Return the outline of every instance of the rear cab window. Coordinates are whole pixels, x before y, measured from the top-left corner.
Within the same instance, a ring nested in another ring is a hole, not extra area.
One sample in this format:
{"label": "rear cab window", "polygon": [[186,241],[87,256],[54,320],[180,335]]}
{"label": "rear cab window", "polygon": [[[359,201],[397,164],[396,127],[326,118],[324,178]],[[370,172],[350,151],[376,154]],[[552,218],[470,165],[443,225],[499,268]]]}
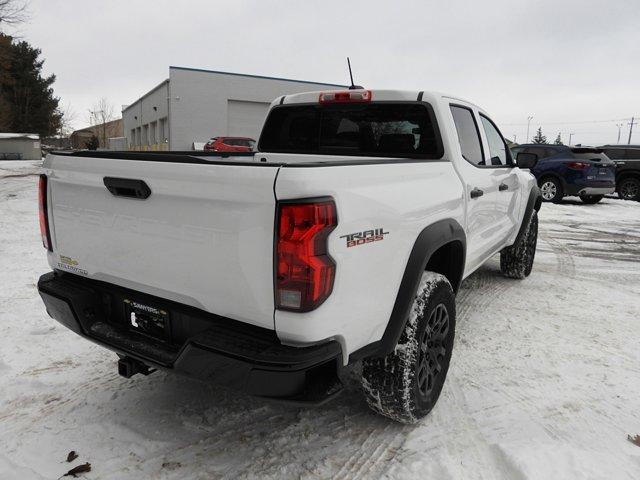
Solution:
{"label": "rear cab window", "polygon": [[462,105],[450,104],[450,108],[456,129],[463,158],[473,165],[481,167],[494,167],[511,166],[513,165],[511,153],[503,137],[495,125],[491,120],[481,113],[479,115],[482,127],[485,134],[489,151],[485,153],[482,143],[479,126],[474,113],[471,108]]}
{"label": "rear cab window", "polygon": [[455,105],[451,105],[450,107],[456,129],[463,158],[473,165],[484,165],[484,155],[478,127],[472,111],[466,107]]}
{"label": "rear cab window", "polygon": [[432,108],[427,103],[373,102],[369,103],[320,105],[298,104],[277,106],[272,109],[265,123],[259,142],[259,151],[269,153],[288,153],[353,156],[431,159],[440,159],[443,154],[443,147]]}

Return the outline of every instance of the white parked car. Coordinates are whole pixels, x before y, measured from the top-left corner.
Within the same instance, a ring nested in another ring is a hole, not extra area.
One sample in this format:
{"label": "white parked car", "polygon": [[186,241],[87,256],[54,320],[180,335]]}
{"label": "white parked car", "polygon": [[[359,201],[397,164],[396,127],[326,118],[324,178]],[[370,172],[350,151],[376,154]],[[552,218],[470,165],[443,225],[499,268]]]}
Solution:
{"label": "white parked car", "polygon": [[[503,274],[520,280],[531,273],[536,243],[540,194],[532,175],[515,164],[500,132],[486,112],[471,103],[437,93],[356,89],[287,95],[273,102],[255,153],[216,158],[217,153],[176,154],[169,152],[84,152],[48,154],[40,182],[40,225],[52,272],[41,276],[38,286],[49,315],[79,334],[120,354],[119,371],[125,376],[162,369],[213,381],[256,395],[311,403],[324,401],[340,391],[340,368],[361,360],[364,392],[371,408],[401,422],[414,422],[432,410],[442,389],[452,352],[455,326],[455,296],[461,281],[499,251]],[[531,168],[532,156],[519,155],[520,167]]]}

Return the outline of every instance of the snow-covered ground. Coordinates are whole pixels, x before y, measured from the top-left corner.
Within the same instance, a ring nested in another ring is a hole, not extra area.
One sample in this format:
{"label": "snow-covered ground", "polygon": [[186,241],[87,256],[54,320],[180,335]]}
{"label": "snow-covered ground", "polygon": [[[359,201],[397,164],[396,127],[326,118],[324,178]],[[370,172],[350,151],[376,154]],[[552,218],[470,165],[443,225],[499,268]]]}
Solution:
{"label": "snow-covered ground", "polygon": [[[128,380],[116,375],[115,355],[76,336],[47,316],[35,288],[37,277],[48,269],[38,232],[36,194],[37,166],[28,162],[0,162],[0,479],[54,479],[78,463],[90,462],[94,468],[85,478],[116,479],[266,478],[609,479],[640,478],[640,448],[627,440],[627,435],[640,433],[640,204],[609,198],[591,207],[569,199],[561,205],[543,205],[537,258],[532,275],[522,282],[501,278],[496,258],[466,281],[458,297],[457,337],[449,376],[436,409],[417,426],[401,426],[369,412],[361,395],[355,371],[347,379],[347,389],[338,399],[319,408],[303,409],[243,396],[205,384],[164,373]],[[71,449],[81,456],[73,465],[63,461]]]}

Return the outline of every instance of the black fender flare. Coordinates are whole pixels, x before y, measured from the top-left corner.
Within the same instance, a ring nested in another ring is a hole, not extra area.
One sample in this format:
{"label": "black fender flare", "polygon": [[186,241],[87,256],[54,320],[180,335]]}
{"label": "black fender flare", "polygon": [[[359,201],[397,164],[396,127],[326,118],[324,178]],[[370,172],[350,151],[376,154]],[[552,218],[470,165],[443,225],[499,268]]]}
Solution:
{"label": "black fender flare", "polygon": [[534,209],[537,213],[540,209],[542,204],[542,199],[540,190],[538,186],[534,185],[530,192],[522,221],[517,235],[513,243],[513,245],[517,244],[522,238],[526,232],[527,227],[532,216]]}
{"label": "black fender flare", "polygon": [[443,246],[452,242],[459,242],[462,248],[462,266],[458,276],[452,284],[455,293],[461,282],[466,258],[466,236],[463,228],[455,219],[447,218],[434,223],[423,229],[418,236],[411,251],[398,291],[391,315],[384,333],[382,339],[360,349],[350,355],[349,363],[364,357],[375,356],[384,356],[392,352],[396,346],[407,321],[410,310],[413,303],[416,290],[428,263],[434,252]]}

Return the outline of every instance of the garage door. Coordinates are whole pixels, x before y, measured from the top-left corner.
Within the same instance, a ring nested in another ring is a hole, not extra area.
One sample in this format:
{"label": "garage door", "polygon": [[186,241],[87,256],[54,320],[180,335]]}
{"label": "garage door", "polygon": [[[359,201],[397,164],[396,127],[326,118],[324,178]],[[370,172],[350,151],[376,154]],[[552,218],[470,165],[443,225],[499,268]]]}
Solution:
{"label": "garage door", "polygon": [[268,103],[233,100],[228,100],[227,121],[227,136],[243,136],[250,137],[257,140],[270,104]]}

